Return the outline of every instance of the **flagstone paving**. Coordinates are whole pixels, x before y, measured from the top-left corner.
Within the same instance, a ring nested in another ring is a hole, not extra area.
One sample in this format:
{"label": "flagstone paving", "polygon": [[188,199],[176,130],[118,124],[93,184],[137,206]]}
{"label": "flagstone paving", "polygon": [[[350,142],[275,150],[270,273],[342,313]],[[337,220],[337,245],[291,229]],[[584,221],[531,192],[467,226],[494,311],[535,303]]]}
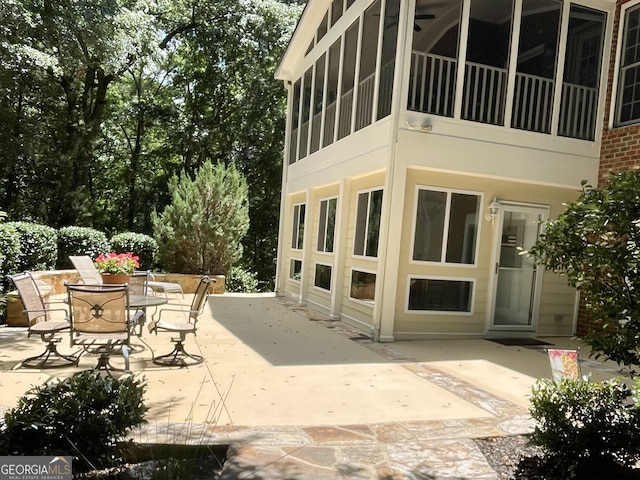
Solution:
{"label": "flagstone paving", "polygon": [[[154,368],[144,353],[135,354],[131,364],[147,377],[149,397],[149,423],[133,432],[134,439],[141,443],[215,445],[230,445],[221,479],[303,480],[342,479],[408,480],[417,479],[498,479],[473,439],[531,433],[534,426],[528,412],[528,393],[535,378],[551,375],[544,350],[504,347],[485,340],[377,343],[346,325],[279,297],[214,295],[197,337],[187,338],[186,349],[205,355],[205,364],[188,368]],[[30,384],[42,382],[62,373],[13,369],[18,359],[26,356],[31,348],[42,348],[35,339],[25,340],[24,331],[0,330],[0,403],[7,409]],[[620,372],[609,366],[583,359],[583,368],[606,379]],[[145,337],[155,352],[170,348],[168,337]]]}

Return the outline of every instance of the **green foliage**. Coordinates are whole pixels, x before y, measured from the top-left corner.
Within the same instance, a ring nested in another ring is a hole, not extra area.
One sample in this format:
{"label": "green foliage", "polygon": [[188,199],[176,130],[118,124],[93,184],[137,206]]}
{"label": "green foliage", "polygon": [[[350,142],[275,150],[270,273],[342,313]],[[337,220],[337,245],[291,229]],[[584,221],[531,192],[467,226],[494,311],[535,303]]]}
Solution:
{"label": "green foliage", "polygon": [[55,229],[51,227],[34,223],[26,222],[8,222],[5,226],[13,226],[18,235],[20,246],[20,254],[16,267],[18,271],[27,271],[50,270],[55,268],[57,257],[57,233]]}
{"label": "green foliage", "polygon": [[255,293],[258,289],[258,281],[255,273],[237,266],[232,266],[225,277],[225,290],[229,292],[246,293]]}
{"label": "green foliage", "polygon": [[[83,0],[47,2],[0,0],[0,132],[0,206],[15,218],[28,219],[58,228],[73,225],[87,226],[106,232],[134,231],[152,235],[151,211],[161,211],[172,201],[166,187],[171,177],[183,171],[191,175],[206,162],[235,164],[248,181],[251,222],[243,243],[243,264],[256,271],[261,282],[274,282],[285,119],[286,90],[273,76],[302,10],[301,2],[269,0],[169,0]],[[61,254],[65,267],[67,251]]]}
{"label": "green foliage", "polygon": [[0,224],[0,252],[2,252],[2,258],[0,258],[0,275],[4,276],[19,272],[19,261],[21,256],[20,243],[20,237],[14,225],[8,223]]}
{"label": "green foliage", "polygon": [[549,222],[539,240],[530,251],[537,263],[543,265],[546,269],[566,275],[569,284],[579,289],[590,315],[598,323],[585,339],[597,356],[603,355],[624,366],[640,365],[640,170],[611,174],[607,183],[600,188],[594,188],[583,182],[583,191],[578,200],[567,205],[566,211],[555,220]]}
{"label": "green foliage", "polygon": [[[536,426],[530,442],[543,448],[551,476],[545,478],[563,480],[570,478],[616,478],[612,471],[621,465],[626,466],[635,464],[640,458],[640,406],[638,396],[640,384],[636,383],[633,391],[624,384],[616,380],[598,383],[581,380],[565,379],[558,383],[545,379],[540,379],[533,388],[530,413],[536,421]],[[603,469],[604,477],[586,475],[595,469]],[[633,404],[629,404],[629,400],[633,395]]]}
{"label": "green foliage", "polygon": [[108,253],[110,250],[110,243],[104,233],[88,227],[64,227],[58,230],[58,263],[57,267],[60,269],[73,268],[68,256],[72,255],[88,255],[94,260],[100,253]]}
{"label": "green foliage", "polygon": [[80,460],[86,459],[95,466],[108,466],[117,460],[116,442],[121,441],[130,429],[145,422],[144,415],[147,409],[143,403],[144,383],[132,377],[120,379],[101,375],[94,371],[83,371],[67,379],[34,387],[20,398],[16,407],[6,412],[4,416],[4,425],[0,426],[0,454],[5,455],[67,455],[73,451]]}
{"label": "green foliage", "polygon": [[174,201],[160,214],[153,214],[154,233],[160,249],[160,262],[165,269],[178,273],[207,274],[224,274],[242,255],[241,241],[249,226],[247,191],[246,179],[232,166],[216,165],[206,162],[198,171],[192,181],[184,171],[180,178],[173,177],[168,187]]}
{"label": "green foliage", "polygon": [[110,240],[111,249],[116,252],[126,253],[131,252],[138,256],[140,265],[138,269],[145,270],[151,270],[155,265],[158,252],[158,245],[153,237],[143,234],[129,232],[125,232],[113,236]]}

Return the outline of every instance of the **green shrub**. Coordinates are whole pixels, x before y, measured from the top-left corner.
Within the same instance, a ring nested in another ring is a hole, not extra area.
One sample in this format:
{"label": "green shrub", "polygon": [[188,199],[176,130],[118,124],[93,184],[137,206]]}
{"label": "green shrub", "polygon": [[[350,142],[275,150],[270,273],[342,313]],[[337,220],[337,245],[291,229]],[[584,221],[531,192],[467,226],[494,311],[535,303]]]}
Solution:
{"label": "green shrub", "polygon": [[184,171],[179,177],[173,176],[167,185],[173,201],[161,214],[152,213],[151,219],[153,224],[154,238],[158,241],[160,262],[164,268],[176,273],[207,274],[226,274],[231,266],[242,257],[242,246],[241,241],[249,228],[248,201],[248,190],[246,178],[232,165],[226,168],[223,164],[213,165],[208,160],[200,167],[193,180]]}
{"label": "green shrub", "polygon": [[20,245],[20,254],[17,263],[16,269],[19,271],[50,270],[55,268],[57,257],[57,233],[54,228],[44,225],[28,222],[9,222],[5,225],[14,227],[19,239]]}
{"label": "green shrub", "polygon": [[[4,293],[13,289],[14,287],[11,281],[6,275],[17,273],[17,263],[20,256],[20,248],[19,237],[14,227],[0,223],[0,323],[5,323],[6,317],[6,298]],[[0,222],[4,217],[3,212],[0,212]]]}
{"label": "green shrub", "polygon": [[129,430],[145,422],[144,415],[147,409],[143,403],[144,383],[132,377],[120,379],[101,375],[95,371],[83,371],[67,379],[34,387],[20,398],[16,407],[6,412],[4,416],[5,424],[0,427],[0,455],[72,455],[85,463],[78,463],[79,468],[94,468],[114,465],[119,459],[115,443],[123,440]]}
{"label": "green shrub", "polygon": [[225,278],[225,290],[229,292],[250,293],[256,292],[258,289],[258,281],[255,273],[249,271],[237,266],[232,266]]}
{"label": "green shrub", "polygon": [[537,382],[533,389],[531,415],[536,421],[536,426],[530,442],[543,448],[550,478],[564,479],[571,478],[612,478],[616,476],[592,477],[593,471],[613,472],[622,467],[631,465],[640,460],[640,406],[638,402],[639,382],[633,390],[616,379],[601,383],[566,379],[558,383],[543,379]]}
{"label": "green shrub", "polygon": [[158,251],[158,246],[156,241],[150,236],[143,234],[129,232],[125,232],[115,235],[110,239],[111,249],[116,252],[121,253],[131,252],[139,257],[140,270],[152,270],[156,263],[156,258]]}
{"label": "green shrub", "polygon": [[68,256],[72,255],[87,255],[94,259],[101,253],[108,253],[110,250],[110,244],[105,234],[97,230],[87,227],[79,227],[72,226],[68,227],[64,227],[58,230],[58,255],[57,268],[62,269],[73,268]]}

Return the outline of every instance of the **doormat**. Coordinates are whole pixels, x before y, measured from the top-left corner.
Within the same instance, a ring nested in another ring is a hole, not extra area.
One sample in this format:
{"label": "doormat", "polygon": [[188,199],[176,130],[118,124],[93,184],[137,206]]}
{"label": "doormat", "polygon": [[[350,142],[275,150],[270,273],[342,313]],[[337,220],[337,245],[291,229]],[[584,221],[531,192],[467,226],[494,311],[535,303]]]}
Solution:
{"label": "doormat", "polygon": [[550,346],[554,344],[546,342],[533,338],[495,338],[493,339],[486,339],[488,340],[506,346],[524,346],[531,347],[546,346]]}

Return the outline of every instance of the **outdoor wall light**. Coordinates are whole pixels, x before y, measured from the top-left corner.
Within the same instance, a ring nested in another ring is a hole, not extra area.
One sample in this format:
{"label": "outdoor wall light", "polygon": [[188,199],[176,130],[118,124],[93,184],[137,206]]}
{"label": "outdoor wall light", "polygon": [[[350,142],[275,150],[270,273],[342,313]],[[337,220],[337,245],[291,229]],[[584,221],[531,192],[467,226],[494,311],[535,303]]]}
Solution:
{"label": "outdoor wall light", "polygon": [[486,219],[492,222],[492,227],[500,211],[501,205],[497,200],[495,196],[493,200],[490,204],[487,209]]}
{"label": "outdoor wall light", "polygon": [[415,125],[408,123],[410,122],[405,122],[405,125],[407,129],[415,131],[426,132],[431,132],[433,128],[431,124],[426,123],[419,125]]}

